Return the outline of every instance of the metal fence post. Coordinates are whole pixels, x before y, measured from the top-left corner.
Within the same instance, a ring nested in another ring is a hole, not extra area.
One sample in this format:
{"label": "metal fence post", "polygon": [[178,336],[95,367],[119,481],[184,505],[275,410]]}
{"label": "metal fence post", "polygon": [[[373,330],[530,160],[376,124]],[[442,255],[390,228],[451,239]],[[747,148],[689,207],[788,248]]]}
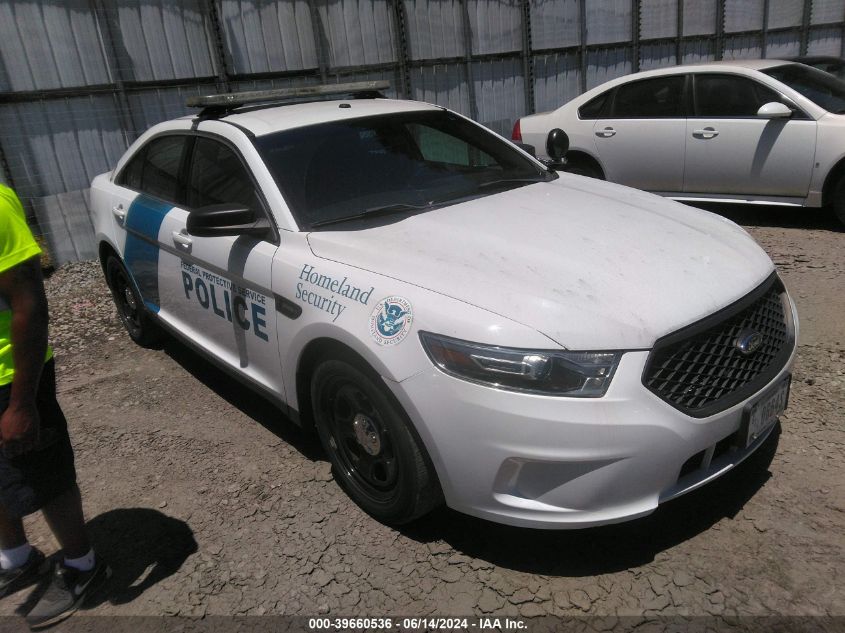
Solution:
{"label": "metal fence post", "polygon": [[586,0],[579,0],[579,16],[580,38],[579,54],[580,74],[580,89],[583,94],[587,89],[587,31],[586,8]]}
{"label": "metal fence post", "polygon": [[768,24],[769,16],[770,0],[763,0],[763,15],[761,41],[761,58],[767,58],[768,33]]}
{"label": "metal fence post", "polygon": [[804,0],[801,31],[800,48],[800,55],[804,56],[807,55],[808,50],[809,32],[812,8],[812,0]]}
{"label": "metal fence post", "polygon": [[125,87],[126,76],[120,62],[121,58],[118,52],[118,42],[122,48],[122,36],[118,29],[114,28],[108,15],[103,0],[91,0],[94,16],[102,37],[103,50],[109,72],[114,85],[125,142],[128,147],[137,135],[131,114],[132,110],[127,95]]}
{"label": "metal fence post", "polygon": [[522,0],[522,9],[523,63],[525,106],[527,114],[533,114],[535,110],[534,79],[534,66],[532,49],[531,16],[530,0]]}
{"label": "metal fence post", "polygon": [[470,104],[470,118],[478,121],[478,104],[476,98],[475,86],[472,68],[472,37],[471,26],[469,17],[468,0],[461,0],[461,4],[463,27],[463,36],[465,51],[465,56],[464,58],[467,82],[467,86]]}
{"label": "metal fence post", "polygon": [[411,83],[409,71],[409,63],[411,58],[409,40],[407,30],[407,18],[404,5],[402,0],[394,0],[392,1],[396,33],[397,59],[398,59],[401,84],[401,93],[405,99],[411,99]]}
{"label": "metal fence post", "polygon": [[631,15],[632,59],[632,72],[638,72],[640,65],[640,26],[641,0],[632,0]]}
{"label": "metal fence post", "polygon": [[715,36],[716,49],[714,56],[716,61],[722,60],[724,51],[724,38],[725,16],[725,8],[726,0],[717,0],[716,23],[716,38]]}
{"label": "metal fence post", "polygon": [[212,44],[215,54],[218,70],[217,74],[219,83],[218,88],[218,92],[231,92],[230,81],[233,74],[231,70],[223,37],[222,30],[222,22],[217,7],[217,0],[208,0],[208,13],[210,21]]}
{"label": "metal fence post", "polygon": [[4,149],[3,149],[1,141],[0,144],[0,168],[2,168],[3,173],[3,177],[5,181],[10,188],[14,189],[14,179],[7,161]]}
{"label": "metal fence post", "polygon": [[317,55],[318,67],[319,72],[322,83],[327,83],[328,71],[328,67],[327,52],[324,40],[324,35],[322,31],[320,15],[316,3],[320,0],[308,0],[308,5],[311,17],[313,35],[316,55]]}
{"label": "metal fence post", "polygon": [[683,62],[683,48],[682,43],[684,24],[684,4],[683,0],[677,0],[676,29],[675,54],[676,58],[676,65],[681,65]]}

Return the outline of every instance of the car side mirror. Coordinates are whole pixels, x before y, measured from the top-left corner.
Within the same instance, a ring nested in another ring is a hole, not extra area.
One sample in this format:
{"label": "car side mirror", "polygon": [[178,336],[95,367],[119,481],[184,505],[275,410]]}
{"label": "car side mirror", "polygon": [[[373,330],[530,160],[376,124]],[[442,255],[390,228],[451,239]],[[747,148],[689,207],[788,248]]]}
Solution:
{"label": "car side mirror", "polygon": [[756,115],[761,118],[773,119],[778,118],[790,118],[794,112],[786,105],[779,102],[769,102],[760,107]]}
{"label": "car side mirror", "polygon": [[546,146],[547,155],[556,163],[562,163],[569,148],[569,139],[567,134],[560,128],[555,128],[550,131],[547,137]]}
{"label": "car side mirror", "polygon": [[262,217],[258,217],[254,210],[245,207],[239,204],[225,203],[200,207],[189,212],[186,228],[189,234],[200,237],[233,236],[245,235],[264,236],[270,229],[268,221]]}

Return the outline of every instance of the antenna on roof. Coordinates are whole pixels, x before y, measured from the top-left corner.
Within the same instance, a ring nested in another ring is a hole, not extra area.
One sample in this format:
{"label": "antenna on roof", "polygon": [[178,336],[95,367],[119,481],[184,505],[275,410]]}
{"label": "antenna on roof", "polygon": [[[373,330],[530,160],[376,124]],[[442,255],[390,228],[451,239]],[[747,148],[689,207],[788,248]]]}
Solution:
{"label": "antenna on roof", "polygon": [[390,88],[389,80],[356,82],[336,84],[325,84],[283,89],[276,89],[218,94],[190,97],[186,102],[187,107],[202,108],[199,117],[204,118],[219,118],[242,106],[252,104],[273,104],[293,100],[297,102],[308,101],[310,97],[320,97],[332,95],[345,95],[351,98],[362,99],[385,98],[381,91]]}

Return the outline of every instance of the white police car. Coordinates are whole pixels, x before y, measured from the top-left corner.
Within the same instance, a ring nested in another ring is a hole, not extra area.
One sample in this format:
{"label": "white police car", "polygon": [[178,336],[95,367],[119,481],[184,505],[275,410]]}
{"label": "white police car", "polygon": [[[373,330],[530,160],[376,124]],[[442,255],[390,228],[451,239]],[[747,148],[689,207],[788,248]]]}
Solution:
{"label": "white police car", "polygon": [[762,444],[786,405],[797,329],[795,310],[768,257],[742,229],[720,217],[622,186],[552,171],[504,139],[459,115],[435,105],[379,98],[372,86],[338,86],[352,95],[344,99],[279,105],[279,93],[209,97],[201,114],[156,125],[135,142],[112,172],[96,177],[91,188],[103,268],[131,338],[148,344],[161,326],[197,348],[242,380],[275,400],[293,420],[316,428],[340,483],[361,507],[382,521],[401,524],[444,502],[456,510],[504,523],[534,527],[580,527],[636,518],[726,472]]}

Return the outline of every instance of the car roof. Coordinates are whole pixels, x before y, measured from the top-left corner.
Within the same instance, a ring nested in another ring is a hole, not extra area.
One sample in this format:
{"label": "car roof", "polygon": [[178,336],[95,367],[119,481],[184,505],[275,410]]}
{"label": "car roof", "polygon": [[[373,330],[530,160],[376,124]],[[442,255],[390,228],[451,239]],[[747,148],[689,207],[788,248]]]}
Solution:
{"label": "car roof", "polygon": [[623,78],[655,76],[688,72],[715,71],[730,69],[757,71],[784,65],[794,64],[794,61],[779,59],[742,59],[740,60],[733,60],[711,61],[692,64],[665,67],[649,70],[627,75]]}
{"label": "car roof", "polygon": [[[278,105],[247,106],[221,117],[221,120],[234,124],[247,130],[255,136],[260,136],[290,129],[321,123],[346,120],[369,116],[416,111],[438,111],[444,108],[430,104],[421,102],[378,98],[374,99],[358,99],[354,99],[316,101]],[[182,119],[194,119],[197,115],[191,115]]]}

